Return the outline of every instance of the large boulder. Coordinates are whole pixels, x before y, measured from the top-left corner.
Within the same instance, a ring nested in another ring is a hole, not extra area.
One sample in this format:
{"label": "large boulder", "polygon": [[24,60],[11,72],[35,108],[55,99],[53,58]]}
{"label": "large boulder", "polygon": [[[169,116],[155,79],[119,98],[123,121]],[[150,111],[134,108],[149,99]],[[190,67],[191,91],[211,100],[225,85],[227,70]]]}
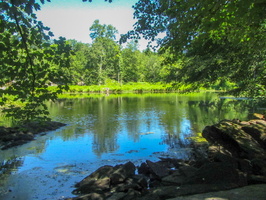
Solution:
{"label": "large boulder", "polygon": [[[219,123],[214,125],[205,127],[203,131],[202,136],[207,139],[210,144],[214,144],[217,146],[221,146],[231,153],[232,157],[251,159],[255,157],[261,156],[266,157],[265,151],[263,147],[258,140],[259,138],[263,138],[262,132],[260,132],[260,137],[258,131],[256,137],[254,137],[249,133],[253,132],[252,130],[256,131],[261,130],[255,127],[251,130],[249,125],[243,124],[241,122],[235,121],[224,120]],[[249,127],[248,132],[244,132],[246,127]],[[254,121],[253,123],[255,123],[255,119]]]}
{"label": "large boulder", "polygon": [[264,150],[266,150],[266,121],[264,120],[250,120],[246,125],[242,126],[242,130],[246,132],[247,133],[259,143]]}
{"label": "large boulder", "polygon": [[224,120],[212,126],[206,126],[203,131],[202,136],[207,139],[210,144],[214,144],[217,146],[221,146],[231,153],[232,156],[239,158],[244,158],[251,159],[255,157],[262,157],[266,158],[265,148],[266,132],[266,125],[265,121],[261,120],[254,120],[247,122],[242,122],[235,120],[229,121],[231,120]]}
{"label": "large boulder", "polygon": [[[225,159],[227,155],[227,162],[233,163],[238,166],[238,169],[248,174],[248,177],[251,174],[266,176],[266,153],[265,149],[266,143],[266,121],[259,119],[257,120],[252,120],[247,122],[243,122],[236,120],[224,120],[214,125],[205,127],[202,134],[205,139],[210,143],[209,152],[209,157],[213,159],[217,159],[218,154],[223,154]],[[226,162],[226,160],[219,160],[223,162]],[[219,159],[222,159],[221,155]]]}

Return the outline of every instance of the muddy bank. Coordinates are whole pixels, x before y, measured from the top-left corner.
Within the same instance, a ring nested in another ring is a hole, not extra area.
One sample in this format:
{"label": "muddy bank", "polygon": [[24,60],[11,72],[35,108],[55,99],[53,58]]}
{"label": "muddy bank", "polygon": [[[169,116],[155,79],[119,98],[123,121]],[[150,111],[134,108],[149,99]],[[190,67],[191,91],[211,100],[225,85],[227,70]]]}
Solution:
{"label": "muddy bank", "polygon": [[0,126],[0,146],[1,150],[4,150],[12,147],[17,146],[24,144],[33,140],[37,134],[45,134],[45,132],[55,130],[61,127],[67,125],[59,122],[49,121],[47,122],[33,122],[21,125],[22,126],[12,127],[13,128]]}
{"label": "muddy bank", "polygon": [[[227,190],[243,187],[256,184],[266,184],[266,122],[263,115],[261,119],[257,119],[244,122],[237,120],[224,120],[214,125],[205,127],[202,134],[204,138],[208,141],[207,145],[194,144],[194,158],[188,161],[172,158],[161,158],[156,162],[149,161],[143,162],[140,166],[136,166],[131,162],[114,166],[105,165],[89,175],[75,185],[76,189],[72,193],[80,196],[72,198],[68,198],[68,200],[128,200],[132,199],[145,200],[162,200],[190,195],[204,193]],[[266,192],[263,197],[266,199]]]}

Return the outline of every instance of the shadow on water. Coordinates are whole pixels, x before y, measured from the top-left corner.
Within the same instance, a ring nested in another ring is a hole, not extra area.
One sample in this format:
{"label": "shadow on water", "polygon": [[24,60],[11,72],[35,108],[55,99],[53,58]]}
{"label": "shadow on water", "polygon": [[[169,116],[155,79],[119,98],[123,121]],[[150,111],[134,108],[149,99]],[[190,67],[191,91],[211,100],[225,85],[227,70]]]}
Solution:
{"label": "shadow on water", "polygon": [[56,103],[47,102],[53,120],[68,124],[67,126],[38,137],[33,141],[27,144],[0,152],[1,190],[0,199],[61,199],[65,196],[73,196],[71,193],[73,184],[99,167],[106,164],[113,165],[131,160],[137,165],[146,159],[156,160],[160,157],[172,157],[185,159],[190,157],[190,142],[187,138],[201,132],[206,125],[211,125],[223,119],[235,119],[246,120],[252,112],[256,111],[252,101],[224,98],[220,98],[216,93],[202,93],[198,94],[150,94],[128,95],[113,95],[98,97],[59,99]]}

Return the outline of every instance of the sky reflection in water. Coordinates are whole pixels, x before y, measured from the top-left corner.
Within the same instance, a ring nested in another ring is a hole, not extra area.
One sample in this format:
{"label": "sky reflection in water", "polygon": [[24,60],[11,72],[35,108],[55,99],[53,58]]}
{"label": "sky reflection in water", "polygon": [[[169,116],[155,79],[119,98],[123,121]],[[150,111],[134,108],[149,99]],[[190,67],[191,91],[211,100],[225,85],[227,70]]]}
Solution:
{"label": "sky reflection in water", "polygon": [[189,141],[186,139],[196,133],[201,132],[204,127],[224,119],[238,118],[244,120],[248,117],[249,107],[245,102],[227,99],[219,99],[215,93],[180,95],[174,94],[122,96],[113,96],[97,98],[74,99],[60,100],[55,103],[48,104],[53,120],[63,122],[69,125],[58,130],[51,132],[44,136],[40,136],[34,141],[19,147],[0,152],[0,162],[2,162],[2,170],[0,185],[0,199],[59,199],[65,196],[72,196],[74,182],[79,181],[99,167],[106,164],[113,165],[127,162],[129,159],[137,165],[146,160],[158,160],[158,157],[190,158]]}

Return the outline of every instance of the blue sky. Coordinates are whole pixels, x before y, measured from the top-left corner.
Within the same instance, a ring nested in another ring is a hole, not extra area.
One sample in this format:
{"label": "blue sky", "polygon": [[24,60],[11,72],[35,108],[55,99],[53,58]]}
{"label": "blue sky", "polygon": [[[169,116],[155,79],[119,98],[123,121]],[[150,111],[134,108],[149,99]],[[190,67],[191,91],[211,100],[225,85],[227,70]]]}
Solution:
{"label": "blue sky", "polygon": [[[82,2],[82,0],[51,0],[50,4],[49,2],[42,5],[41,10],[37,12],[37,16],[39,20],[43,22],[46,26],[50,27],[56,38],[60,36],[66,37],[68,39],[75,39],[82,42],[87,43],[91,43],[91,40],[89,36],[89,29],[92,24],[94,20],[99,19],[101,24],[111,24],[119,30],[119,34],[124,34],[128,31],[133,29],[133,24],[137,21],[133,19],[133,13],[134,11],[132,7],[138,0],[115,0],[111,3],[106,2],[103,0],[93,0],[92,3],[88,2]],[[140,45],[140,49],[145,49],[147,43],[141,42]],[[119,39],[119,36],[116,38]]]}

